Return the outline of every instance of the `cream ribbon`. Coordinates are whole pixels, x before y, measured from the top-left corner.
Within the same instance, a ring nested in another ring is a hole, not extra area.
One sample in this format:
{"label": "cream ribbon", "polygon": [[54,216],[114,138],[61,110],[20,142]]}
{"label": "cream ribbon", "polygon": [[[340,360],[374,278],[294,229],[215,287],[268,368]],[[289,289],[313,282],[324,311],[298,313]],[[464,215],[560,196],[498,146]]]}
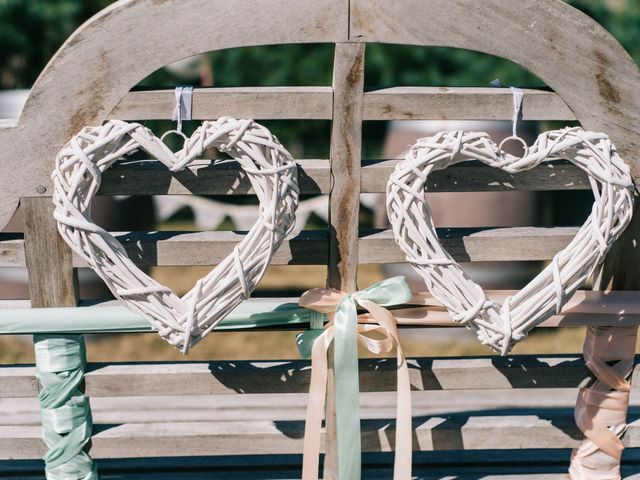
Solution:
{"label": "cream ribbon", "polygon": [[619,468],[624,447],[620,439],[626,430],[626,417],[631,385],[628,378],[633,370],[637,327],[588,327],[584,348],[584,357],[586,365],[597,378],[592,386],[581,388],[576,403],[575,415],[576,424],[586,437],[582,445],[573,452],[569,474],[572,480],[617,480],[621,478]]}
{"label": "cream ribbon", "polygon": [[[311,378],[305,428],[302,480],[318,480],[322,417],[324,412],[328,371],[327,356],[330,345],[335,342],[334,351],[336,382],[336,419],[339,480],[360,480],[360,435],[359,390],[357,364],[357,347],[358,343],[374,354],[389,353],[395,346],[397,357],[397,402],[395,444],[394,480],[411,480],[412,456],[412,433],[411,392],[408,368],[399,339],[395,318],[383,305],[403,304],[411,300],[411,293],[403,277],[396,277],[378,283],[363,291],[350,294],[334,289],[314,289],[307,292],[299,299],[300,306],[326,314],[329,320],[321,334],[315,340],[311,351],[312,365]],[[357,317],[356,304],[367,311],[368,315]],[[348,341],[350,328],[355,334],[355,342]],[[365,335],[372,333],[380,334],[382,339],[374,339]],[[355,370],[352,362],[355,357]]]}

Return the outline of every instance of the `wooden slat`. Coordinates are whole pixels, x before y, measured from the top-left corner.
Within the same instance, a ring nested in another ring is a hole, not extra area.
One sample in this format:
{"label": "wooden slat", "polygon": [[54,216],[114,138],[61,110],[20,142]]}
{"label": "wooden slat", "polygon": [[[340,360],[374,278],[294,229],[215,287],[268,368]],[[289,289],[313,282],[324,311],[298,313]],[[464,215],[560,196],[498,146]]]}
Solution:
{"label": "wooden slat", "polygon": [[36,376],[36,371],[34,366],[7,365],[9,366],[0,366],[0,398],[18,398],[37,397],[39,388]]}
{"label": "wooden slat", "polygon": [[[225,455],[298,454],[302,452],[304,421],[236,421],[226,422],[128,423],[112,426],[95,425],[90,452],[93,458],[130,458]],[[570,411],[560,410],[541,414],[501,415],[473,415],[456,414],[444,417],[433,417],[414,420],[414,451],[461,450],[510,450],[550,448],[574,448],[580,444],[580,435]],[[22,426],[1,426],[0,431],[0,459],[25,459],[40,458],[45,452],[40,427]],[[393,421],[382,419],[362,421],[362,449],[369,452],[389,452],[393,443],[394,432]],[[640,442],[640,420],[630,421],[623,443],[627,446],[638,446]]]}
{"label": "wooden slat", "polygon": [[[364,96],[363,120],[393,120],[410,119],[441,120],[445,119],[510,120],[513,114],[512,93],[506,88],[442,87],[416,87],[405,86],[368,91]],[[193,89],[193,120],[209,120],[224,116],[260,119],[332,119],[333,91],[331,87],[284,87],[202,88]],[[171,118],[175,103],[174,90],[159,90],[135,91],[128,93],[108,116],[123,120],[146,120]],[[533,89],[524,89],[523,120],[575,120],[575,116],[560,97],[553,92]]]}
{"label": "wooden slat", "polygon": [[[134,232],[122,233],[114,232],[115,237],[122,243],[133,262],[140,266],[171,266],[214,265],[222,261],[243,238],[245,234],[228,231],[182,232],[160,231],[162,232]],[[300,264],[325,265],[327,260],[327,232],[313,231],[293,232],[274,255],[270,265]],[[24,267],[24,241],[13,234],[9,235],[7,241],[5,234],[0,234],[0,267]],[[75,254],[72,261],[75,267],[87,267],[86,262]]]}
{"label": "wooden slat", "polygon": [[[159,162],[147,160],[119,162],[104,173],[99,195],[178,195],[189,194],[212,195],[238,195],[253,194],[253,190],[246,176],[235,161],[226,161],[214,164],[211,160],[202,160],[182,172],[171,173]],[[428,179],[427,190],[433,192],[508,191],[519,190],[541,191],[550,190],[581,190],[590,188],[586,174],[577,167],[565,161],[553,161],[526,172],[515,175],[476,162],[454,165],[444,170],[433,172]],[[330,191],[330,166],[328,160],[299,160],[298,165],[298,178],[301,194],[324,194]],[[360,185],[362,193],[385,193],[388,179],[400,160],[363,160]]]}
{"label": "wooden slat", "polygon": [[[147,160],[119,162],[105,172],[99,192],[102,195],[180,195],[189,194],[212,195],[245,195],[254,193],[251,183],[236,161],[227,160],[215,163],[211,160],[199,160],[183,171],[172,173],[160,162]],[[298,182],[302,194],[317,194],[329,192],[329,160],[300,160],[298,164]]]}
{"label": "wooden slat", "polygon": [[[193,102],[192,119],[197,120],[214,120],[223,116],[229,116],[237,118],[268,119],[331,119],[333,94],[332,87],[247,87],[243,88],[195,88],[193,92]],[[150,90],[146,91],[134,91],[127,94],[110,113],[109,118],[124,120],[132,120],[171,119],[176,102],[174,90]]]}
{"label": "wooden slat", "polygon": [[58,234],[56,223],[53,218],[53,212],[54,206],[48,198],[23,198],[21,203],[25,226],[24,255],[28,274],[31,303],[33,307],[58,307],[75,306],[78,300],[77,277],[72,266],[72,253],[70,249]]}
{"label": "wooden slat", "polygon": [[[508,227],[506,228],[474,229],[455,228],[449,229],[438,229],[438,236],[443,247],[459,262],[474,261],[506,261],[549,260],[569,243],[578,231],[576,227],[537,228],[533,227]],[[396,244],[392,230],[372,230],[361,232],[359,240],[360,263],[399,263],[406,262],[406,257]]]}
{"label": "wooden slat", "polygon": [[[229,255],[237,244],[241,242],[245,235],[231,231],[208,231],[204,232],[136,232],[121,234],[115,237],[122,243],[130,258],[139,265],[180,266],[205,265],[214,265],[219,263]],[[288,237],[271,259],[270,265],[304,264],[325,265],[327,260],[327,234],[325,230],[295,232]],[[84,261],[76,257],[73,263],[77,266],[86,265]]]}
{"label": "wooden slat", "polygon": [[[430,192],[461,192],[525,190],[534,191],[559,190],[582,190],[590,188],[587,176],[581,169],[566,161],[555,161],[543,164],[531,170],[514,175],[485,165],[478,162],[468,162],[451,166],[444,170],[433,172],[428,176],[426,190]],[[363,167],[361,171],[361,191],[372,193],[385,193],[388,180],[399,160],[385,160],[373,161],[363,161]]]}
{"label": "wooden slat", "polygon": [[[570,242],[577,232],[577,227],[538,228],[534,227],[503,227],[499,228],[462,228],[438,229],[438,236],[445,249],[458,261],[522,261],[549,260]],[[182,232],[141,232],[113,233],[123,245],[134,263],[143,266],[155,266],[215,265],[223,260],[242,239],[244,234],[230,231]],[[299,231],[290,235],[273,257],[271,265],[301,264],[321,265],[327,262],[328,235],[325,230]],[[359,252],[358,260],[362,264],[406,263],[405,255],[399,248],[390,229],[382,230],[368,229],[362,230],[356,239]],[[24,266],[24,241],[12,234],[0,234],[0,266]],[[83,267],[87,264],[75,255],[72,263],[76,267]]]}
{"label": "wooden slat", "polygon": [[26,267],[25,254],[24,237],[22,234],[6,233],[0,232],[0,267]]}
{"label": "wooden slat", "polygon": [[[152,363],[90,364],[86,378],[86,394],[91,397],[114,397],[176,395],[211,395],[307,393],[311,374],[309,361],[261,361]],[[413,391],[452,390],[576,388],[592,377],[581,357],[576,355],[544,356],[522,355],[524,356],[461,358],[417,358],[408,360],[411,384]],[[386,359],[360,359],[360,391],[365,392],[395,392],[396,376],[395,363]],[[38,392],[34,366],[0,366],[0,398],[36,397]],[[640,375],[640,365],[636,365],[634,376]],[[640,382],[634,382],[633,389],[640,390]]]}
{"label": "wooden slat", "polygon": [[[395,87],[366,92],[364,102],[364,119],[369,120],[396,120],[406,119],[421,120],[425,119],[444,120],[511,120],[513,116],[513,95],[509,88],[459,88],[437,87]],[[558,95],[552,92],[529,89],[525,89],[522,110],[524,120],[575,120],[575,115]]]}

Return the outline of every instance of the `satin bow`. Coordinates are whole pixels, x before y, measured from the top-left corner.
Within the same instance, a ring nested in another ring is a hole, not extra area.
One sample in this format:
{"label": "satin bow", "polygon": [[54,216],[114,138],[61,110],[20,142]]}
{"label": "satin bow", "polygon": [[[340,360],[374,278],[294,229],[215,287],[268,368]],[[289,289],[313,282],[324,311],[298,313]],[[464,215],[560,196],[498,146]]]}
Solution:
{"label": "satin bow", "polygon": [[[364,290],[351,294],[333,289],[312,289],[302,295],[299,301],[300,306],[326,314],[329,320],[321,334],[313,330],[306,332],[314,340],[311,350],[312,366],[311,379],[305,429],[302,480],[314,480],[318,478],[321,426],[325,403],[327,376],[327,353],[332,341],[334,345],[334,360],[336,392],[336,421],[339,480],[359,480],[361,476],[361,453],[358,364],[358,343],[374,354],[389,353],[395,346],[397,355],[397,400],[394,480],[407,480],[411,478],[412,433],[411,418],[411,394],[408,368],[399,340],[395,317],[383,306],[402,304],[411,301],[412,295],[404,277],[394,277],[379,282]],[[357,305],[368,311],[368,315],[358,318]],[[372,339],[364,334],[374,332],[382,335],[382,339]],[[302,340],[299,345],[306,343]]]}

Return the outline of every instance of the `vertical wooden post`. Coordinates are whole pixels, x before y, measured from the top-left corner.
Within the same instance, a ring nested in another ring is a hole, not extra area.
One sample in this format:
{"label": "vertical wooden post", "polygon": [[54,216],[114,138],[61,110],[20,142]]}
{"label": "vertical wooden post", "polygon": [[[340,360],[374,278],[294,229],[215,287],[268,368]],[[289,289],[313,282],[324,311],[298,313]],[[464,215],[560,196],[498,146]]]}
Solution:
{"label": "vertical wooden post", "polygon": [[[92,434],[92,422],[89,401],[82,394],[86,359],[83,335],[35,335],[36,363],[40,388],[40,401],[43,419],[43,438],[49,450],[44,458],[48,478],[58,478],[73,470],[75,474],[89,480],[98,480],[96,463],[85,451]],[[25,226],[25,256],[29,282],[31,304],[32,308],[55,307],[72,307],[77,305],[78,298],[77,277],[72,266],[72,252],[59,235],[53,216],[53,203],[49,197],[22,198],[21,203]],[[71,429],[65,422],[57,423],[58,418],[66,419],[70,410],[83,420]],[[74,441],[68,442],[69,434]]]}
{"label": "vertical wooden post", "polygon": [[[361,43],[337,43],[335,51],[333,78],[333,118],[331,134],[331,149],[330,158],[331,182],[329,217],[329,246],[328,286],[349,292],[356,291],[356,283],[358,259],[358,231],[362,137],[364,66],[365,45]],[[335,419],[335,388],[331,350],[329,360],[329,373],[327,391],[325,456],[324,469],[324,480],[338,480]]]}
{"label": "vertical wooden post", "polygon": [[328,286],[346,291],[355,291],[358,259],[358,227],[359,209],[363,103],[364,63],[365,45],[360,43],[337,43],[335,53],[333,83],[334,94],[330,160],[331,182],[329,219],[330,227],[330,244],[328,278]]}
{"label": "vertical wooden post", "polygon": [[28,275],[31,304],[32,308],[63,307],[76,306],[78,298],[77,285],[77,279],[72,266],[72,253],[59,234],[53,216],[54,206],[50,198],[46,197],[21,198],[21,205],[25,226],[25,256]]}

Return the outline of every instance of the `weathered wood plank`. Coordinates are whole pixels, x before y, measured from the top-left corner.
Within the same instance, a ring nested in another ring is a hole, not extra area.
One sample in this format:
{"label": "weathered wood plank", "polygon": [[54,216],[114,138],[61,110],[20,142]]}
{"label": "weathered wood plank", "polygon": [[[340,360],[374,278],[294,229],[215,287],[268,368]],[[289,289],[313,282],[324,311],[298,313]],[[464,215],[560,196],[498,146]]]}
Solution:
{"label": "weathered wood plank", "polygon": [[[360,187],[364,70],[365,44],[337,43],[335,47],[333,70],[333,86],[334,94],[330,150],[330,166],[331,186],[329,200],[329,234],[327,280],[327,286],[349,292],[356,291],[358,256],[357,234],[359,225]],[[333,347],[329,351],[327,386],[325,409],[326,438],[325,443],[326,451],[323,468],[325,480],[338,480],[338,472],[335,394],[335,377],[333,363]]]}
{"label": "weathered wood plank", "polygon": [[[446,119],[510,120],[513,115],[512,92],[505,88],[447,87],[412,87],[402,86],[369,91],[364,94],[363,120]],[[192,116],[194,120],[209,120],[224,116],[259,119],[331,119],[333,94],[332,87],[245,87],[241,88],[195,88],[193,94],[193,111]],[[132,91],[123,98],[108,116],[127,121],[171,118],[175,103],[174,90],[159,90]],[[524,89],[523,120],[575,120],[575,116],[560,97],[553,92],[533,89]]]}
{"label": "weathered wood plank", "polygon": [[[172,173],[161,162],[146,160],[148,161],[135,161],[119,162],[106,171],[98,195],[178,195],[189,194],[212,195],[242,195],[255,193],[248,178],[237,162],[230,160],[215,162],[211,160],[199,160],[183,171]],[[298,182],[302,194],[320,194],[329,192],[329,160],[300,160],[298,164]]]}
{"label": "weathered wood plank", "polygon": [[[539,228],[534,227],[509,227],[505,228],[473,229],[456,228],[448,229],[438,229],[438,236],[442,245],[456,261],[504,261],[549,260],[569,243],[578,231],[576,227],[567,227]],[[406,257],[396,244],[392,230],[370,230],[361,232],[359,239],[359,263],[399,263],[406,262]]]}
{"label": "weathered wood plank", "polygon": [[58,233],[56,223],[52,216],[54,207],[49,198],[42,198],[25,198],[21,200],[22,211],[25,225],[24,246],[25,265],[28,271],[29,286],[31,303],[33,307],[58,307],[75,306],[78,299],[77,278],[72,265],[72,252]]}
{"label": "weathered wood plank", "polygon": [[[86,378],[86,394],[91,397],[163,396],[304,393],[308,392],[310,377],[310,362],[301,361],[262,361],[151,363],[90,364]],[[581,357],[576,355],[546,356],[521,355],[523,356],[460,358],[417,358],[408,360],[411,384],[413,391],[576,388],[592,377]],[[395,363],[386,359],[360,359],[360,391],[365,392],[395,392],[396,376]],[[34,366],[0,366],[0,398],[36,397],[38,392]],[[634,382],[633,389],[640,390],[640,382]],[[640,365],[636,365],[634,375],[640,374]]]}
{"label": "weathered wood plank", "polygon": [[26,265],[25,256],[24,238],[23,234],[15,233],[4,233],[0,232],[0,267],[23,267]]}
{"label": "weathered wood plank", "polygon": [[333,83],[334,93],[333,118],[331,136],[331,153],[330,165],[332,182],[330,196],[330,220],[328,286],[346,291],[355,291],[358,259],[358,251],[357,242],[359,218],[360,172],[362,140],[364,63],[365,44],[344,44],[338,43],[335,52]]}
{"label": "weathered wood plank", "polygon": [[[513,116],[513,95],[509,88],[460,88],[438,87],[394,87],[366,92],[364,102],[364,119],[369,120],[400,120],[404,119],[423,120],[511,120]],[[552,92],[525,88],[522,109],[524,120],[575,120],[575,115],[558,95]]]}
{"label": "weathered wood plank", "polygon": [[[139,266],[172,266],[215,265],[225,258],[240,241],[244,238],[244,234],[230,231],[180,232],[159,231],[161,232],[132,232],[122,233],[114,232],[115,237],[122,243],[130,258]],[[293,232],[274,255],[271,262],[272,265],[300,264],[326,265],[328,240],[326,231]],[[11,266],[24,268],[24,240],[17,238],[12,233],[6,241],[5,234],[0,234],[0,267]],[[75,267],[87,267],[86,262],[75,254],[72,261]]]}
{"label": "weathered wood plank", "polygon": [[[332,119],[332,110],[333,92],[331,87],[247,87],[245,88],[195,88],[193,92],[193,102],[192,119],[197,120],[213,120],[223,116],[229,116],[237,118],[266,119]],[[128,121],[135,120],[170,119],[176,105],[174,90],[149,90],[147,91],[134,91],[127,94],[112,111],[108,117]]]}
{"label": "weathered wood plank", "polygon": [[[235,246],[244,238],[245,234],[231,231],[208,231],[200,232],[132,232],[115,236],[124,246],[129,256],[134,262],[147,266],[155,265],[170,266],[214,265],[219,263],[230,254]],[[326,230],[302,231],[292,233],[273,256],[270,265],[300,264],[323,265],[327,262],[326,246],[328,242]],[[84,265],[84,261],[77,258],[73,262],[79,266]]]}
{"label": "weathered wood plank", "polygon": [[[236,421],[226,422],[128,423],[112,426],[95,426],[95,433],[92,439],[90,453],[94,458],[130,458],[223,455],[302,454],[304,421]],[[573,448],[580,444],[580,436],[570,411],[562,410],[537,414],[506,415],[458,414],[414,420],[414,451],[464,450],[492,450],[496,449],[515,450],[537,448]],[[45,452],[40,427],[20,426],[0,426],[0,459],[23,459],[40,458]],[[362,421],[362,451],[377,452],[389,452],[393,444],[394,430],[392,421],[383,419]],[[626,446],[638,446],[640,442],[640,419],[631,422],[623,441]]]}
{"label": "weathered wood plank", "polygon": [[[560,250],[566,246],[576,233],[577,229],[573,227],[538,228],[530,227],[510,227],[508,228],[480,229],[438,229],[438,236],[443,246],[452,256],[457,261],[504,261],[527,260],[549,260]],[[363,232],[360,237],[361,263],[393,263],[406,261],[404,253],[396,246],[392,230],[375,231],[371,229],[370,233]]]}
{"label": "weathered wood plank", "polygon": [[36,397],[39,390],[35,367],[31,365],[4,365],[0,367],[0,398],[19,398]]}
{"label": "weathered wood plank", "polygon": [[[308,394],[304,393],[283,395],[263,394],[237,395],[201,395],[114,397],[91,397],[93,419],[96,424],[110,425],[128,423],[196,422],[201,421],[221,422],[246,421],[293,421],[305,419]],[[482,411],[490,414],[513,412],[536,412],[572,408],[575,404],[576,388],[537,389],[501,389],[465,391],[451,390],[428,391],[412,395],[412,414],[416,417],[438,416]],[[38,398],[10,398],[0,400],[0,425],[40,425],[41,419]],[[361,418],[366,419],[394,418],[395,414],[395,391],[382,392],[367,392],[361,394]],[[632,411],[637,412],[639,406],[632,396]]]}
{"label": "weathered wood plank", "polygon": [[[226,161],[214,164],[211,160],[203,160],[182,172],[174,173],[168,171],[165,166],[155,161],[134,161],[118,163],[105,172],[99,195],[176,195],[189,194],[212,195],[242,195],[254,193],[250,183],[236,161]],[[583,171],[566,161],[553,161],[526,172],[515,175],[475,162],[456,165],[430,174],[426,190],[438,192],[501,191],[528,190],[532,191],[590,189],[587,177]],[[299,160],[298,165],[298,180],[302,194],[324,194],[330,192],[330,163],[326,160]],[[361,168],[360,190],[364,193],[385,193],[388,179],[399,160],[363,160]]]}
{"label": "weathered wood plank", "polygon": [[[462,192],[526,190],[533,191],[560,190],[582,190],[590,188],[586,174],[577,167],[566,161],[555,161],[543,164],[531,170],[514,175],[508,173],[477,162],[468,162],[431,173],[427,180],[426,190],[432,192]],[[385,193],[388,180],[399,160],[365,160],[361,172],[361,192],[366,193]]]}
{"label": "weathered wood plank", "polygon": [[[456,261],[522,261],[549,260],[570,242],[577,232],[577,227],[555,227],[549,228],[527,227],[501,227],[497,228],[463,228],[437,229],[440,242]],[[231,231],[181,232],[162,231],[158,232],[141,232],[113,233],[123,245],[134,263],[143,266],[155,266],[213,265],[220,262],[243,238],[245,234]],[[273,256],[271,264],[276,265],[314,264],[321,265],[326,263],[329,239],[326,231],[319,230],[293,232]],[[356,238],[359,264],[367,264],[406,263],[405,255],[396,244],[391,230],[365,229]],[[0,266],[24,266],[24,241],[14,235],[0,234]],[[83,260],[74,255],[73,266],[78,267],[87,266]]]}

